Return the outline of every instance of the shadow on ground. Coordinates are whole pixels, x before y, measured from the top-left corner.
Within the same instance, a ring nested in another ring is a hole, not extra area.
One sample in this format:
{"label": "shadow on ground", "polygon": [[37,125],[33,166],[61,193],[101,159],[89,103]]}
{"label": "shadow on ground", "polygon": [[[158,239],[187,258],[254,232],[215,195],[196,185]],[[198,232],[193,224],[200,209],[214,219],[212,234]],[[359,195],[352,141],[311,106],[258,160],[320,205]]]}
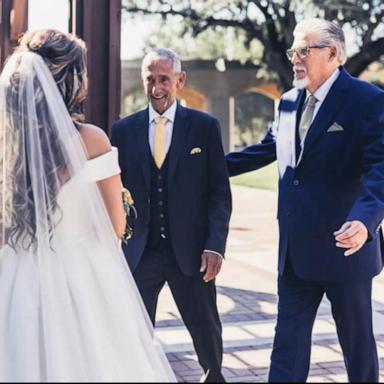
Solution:
{"label": "shadow on ground", "polygon": [[[217,286],[217,291],[220,301],[224,302],[223,306],[219,305],[220,317],[223,324],[243,321],[268,320],[275,319],[276,313],[277,298],[275,295],[267,293],[221,286]],[[180,326],[184,325],[180,317],[179,312],[173,311],[168,311],[167,314],[174,319],[161,320],[157,321],[156,326],[161,327]]]}

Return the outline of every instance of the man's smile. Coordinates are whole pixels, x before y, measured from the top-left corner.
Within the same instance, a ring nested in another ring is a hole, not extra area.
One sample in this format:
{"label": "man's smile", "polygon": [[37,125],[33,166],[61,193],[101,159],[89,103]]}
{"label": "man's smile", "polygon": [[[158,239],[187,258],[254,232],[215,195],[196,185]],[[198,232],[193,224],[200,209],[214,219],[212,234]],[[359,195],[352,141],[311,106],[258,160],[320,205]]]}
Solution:
{"label": "man's smile", "polygon": [[151,95],[151,98],[156,100],[160,100],[165,99],[167,95],[163,95],[159,96]]}

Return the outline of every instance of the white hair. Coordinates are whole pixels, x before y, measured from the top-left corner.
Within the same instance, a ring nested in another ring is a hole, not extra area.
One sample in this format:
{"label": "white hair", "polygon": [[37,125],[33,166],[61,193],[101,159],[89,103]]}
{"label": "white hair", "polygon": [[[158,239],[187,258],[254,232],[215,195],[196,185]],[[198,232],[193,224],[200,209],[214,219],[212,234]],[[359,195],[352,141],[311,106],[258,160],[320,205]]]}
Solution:
{"label": "white hair", "polygon": [[337,52],[337,57],[340,64],[342,65],[346,62],[347,58],[345,40],[345,36],[343,31],[337,23],[318,18],[314,18],[310,19],[306,19],[299,22],[296,26],[293,33],[294,37],[301,35],[307,36],[313,34],[320,38],[319,44],[332,45],[336,46]]}
{"label": "white hair", "polygon": [[168,49],[162,48],[156,48],[151,51],[145,55],[142,62],[141,71],[143,72],[146,67],[151,63],[154,61],[161,60],[169,60],[172,64],[173,70],[175,74],[177,74],[181,72],[181,61],[178,55],[174,52]]}

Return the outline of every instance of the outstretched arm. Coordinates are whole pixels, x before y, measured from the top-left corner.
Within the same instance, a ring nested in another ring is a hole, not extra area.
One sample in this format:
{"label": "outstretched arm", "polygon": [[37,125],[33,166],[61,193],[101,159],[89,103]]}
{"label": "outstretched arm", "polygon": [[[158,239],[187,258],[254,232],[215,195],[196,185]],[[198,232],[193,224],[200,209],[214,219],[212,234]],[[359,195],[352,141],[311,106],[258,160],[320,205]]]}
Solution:
{"label": "outstretched arm", "polygon": [[360,195],[356,200],[350,212],[346,223],[334,234],[337,242],[337,246],[346,249],[345,255],[348,256],[356,252],[365,244],[367,240],[374,239],[378,234],[384,215],[384,114],[383,106],[384,104],[384,93],[380,93],[372,101],[371,99],[366,108],[366,117],[363,122],[361,129],[361,138],[363,149],[363,173],[361,179],[361,191]]}
{"label": "outstretched arm", "polygon": [[274,130],[271,126],[263,140],[258,144],[249,146],[239,152],[232,152],[226,155],[227,168],[230,176],[234,176],[262,168],[276,160],[276,143]]}

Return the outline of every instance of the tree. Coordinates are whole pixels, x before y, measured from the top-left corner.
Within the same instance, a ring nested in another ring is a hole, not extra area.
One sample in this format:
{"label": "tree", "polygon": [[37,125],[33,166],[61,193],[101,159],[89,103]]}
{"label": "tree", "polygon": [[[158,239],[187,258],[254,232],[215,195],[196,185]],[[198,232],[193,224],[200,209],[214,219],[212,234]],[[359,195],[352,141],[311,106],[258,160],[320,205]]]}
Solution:
{"label": "tree", "polygon": [[193,37],[197,37],[207,31],[222,31],[227,28],[233,30],[247,50],[257,41],[262,47],[258,63],[264,67],[264,73],[271,77],[275,76],[282,90],[290,89],[292,82],[292,68],[284,52],[291,46],[293,39],[293,30],[298,21],[306,17],[321,17],[331,20],[336,20],[342,25],[354,50],[346,63],[346,67],[353,75],[358,76],[372,63],[381,59],[384,54],[384,2],[380,0],[232,0],[123,0],[123,10],[131,14],[160,15],[166,23],[173,18],[178,17],[182,22],[181,34],[190,33]]}

